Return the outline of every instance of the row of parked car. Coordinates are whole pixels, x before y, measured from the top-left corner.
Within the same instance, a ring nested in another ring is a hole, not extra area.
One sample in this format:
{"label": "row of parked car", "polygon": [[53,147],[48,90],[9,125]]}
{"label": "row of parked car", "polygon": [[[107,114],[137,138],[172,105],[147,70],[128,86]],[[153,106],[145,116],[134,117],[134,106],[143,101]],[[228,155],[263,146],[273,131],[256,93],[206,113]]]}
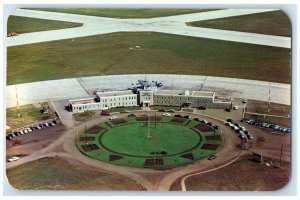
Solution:
{"label": "row of parked car", "polygon": [[211,122],[207,122],[209,121],[199,118],[194,118],[193,120],[206,124],[209,126],[213,127],[215,130],[220,130],[220,127],[216,125],[212,125],[214,124]]}
{"label": "row of parked car", "polygon": [[225,123],[225,125],[229,126],[230,127],[237,133],[238,133],[240,138],[254,139],[253,138],[253,137],[252,133],[251,133],[245,129],[246,128],[238,123],[236,123],[231,119],[227,119]]}
{"label": "row of parked car", "polygon": [[158,112],[167,112],[174,113],[177,112],[173,109],[167,109],[169,110],[165,109],[159,109]]}
{"label": "row of parked car", "polygon": [[259,126],[264,128],[268,128],[278,131],[282,132],[289,133],[291,132],[291,128],[285,127],[275,124],[268,123],[264,122],[256,121],[257,120],[247,119],[249,120],[245,120],[245,122],[251,125],[255,126]]}
{"label": "row of parked car", "polygon": [[12,139],[21,135],[23,135],[34,131],[35,130],[40,130],[46,127],[52,126],[56,126],[57,125],[57,121],[56,119],[52,119],[54,120],[50,120],[42,123],[39,123],[29,127],[25,127],[16,131],[12,131],[11,133],[6,136],[6,137],[8,140],[12,140]]}
{"label": "row of parked car", "polygon": [[190,116],[189,115],[185,115],[177,114],[175,115],[174,116],[174,117],[181,118],[191,119],[190,118]]}

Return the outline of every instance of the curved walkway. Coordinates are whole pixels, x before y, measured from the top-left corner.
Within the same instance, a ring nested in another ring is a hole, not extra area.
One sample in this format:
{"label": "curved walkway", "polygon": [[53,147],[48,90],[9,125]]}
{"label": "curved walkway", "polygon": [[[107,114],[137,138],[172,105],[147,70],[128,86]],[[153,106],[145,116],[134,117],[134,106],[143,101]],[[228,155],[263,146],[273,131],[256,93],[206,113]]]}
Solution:
{"label": "curved walkway", "polygon": [[6,86],[6,104],[7,108],[18,106],[17,105],[16,93],[17,93],[19,105],[23,105],[54,100],[71,99],[89,97],[97,89],[122,90],[126,90],[128,85],[131,83],[136,83],[138,79],[142,79],[162,81],[164,85],[163,89],[172,89],[193,90],[212,91],[216,92],[218,96],[222,96],[236,98],[244,98],[265,101],[269,101],[269,88],[270,90],[270,101],[276,103],[290,105],[290,84],[286,84],[270,82],[231,78],[206,76],[184,75],[160,74],[134,74],[130,75],[114,75],[100,76],[84,77],[80,78],[80,84],[77,78],[63,79],[28,83]]}
{"label": "curved walkway", "polygon": [[273,11],[277,9],[227,9],[197,13],[146,19],[120,19],[101,17],[83,15],[62,13],[31,10],[17,9],[11,13],[11,15],[29,17],[52,20],[56,20],[83,23],[83,26],[74,28],[38,32],[21,34],[18,36],[7,38],[7,46],[14,46],[35,43],[74,38],[94,35],[111,33],[124,31],[124,32],[128,31],[132,32],[143,31],[161,32],[164,33],[212,39],[246,43],[278,47],[287,48],[291,48],[291,38],[287,37],[270,35],[233,31],[213,29],[211,28],[201,28],[188,26],[184,23],[192,21],[197,21],[220,18],[245,15]]}
{"label": "curved walkway", "polygon": [[185,183],[186,179],[192,176],[197,175],[203,174],[206,173],[220,169],[229,165],[236,161],[241,157],[239,156],[237,156],[237,157],[230,161],[231,162],[225,163],[225,164],[211,169],[204,171],[191,174],[188,175],[183,178],[182,177],[181,183],[182,191],[187,191],[186,189],[186,185]]}

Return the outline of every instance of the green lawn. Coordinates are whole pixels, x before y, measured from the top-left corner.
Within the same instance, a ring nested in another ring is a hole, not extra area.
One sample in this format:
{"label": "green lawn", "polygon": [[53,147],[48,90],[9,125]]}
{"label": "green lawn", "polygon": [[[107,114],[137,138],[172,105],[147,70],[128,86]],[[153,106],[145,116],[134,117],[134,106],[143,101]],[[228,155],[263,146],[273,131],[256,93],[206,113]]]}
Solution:
{"label": "green lawn", "polygon": [[112,9],[106,8],[28,8],[32,10],[37,10],[54,12],[58,12],[76,14],[87,15],[104,17],[121,18],[148,18],[159,17],[176,15],[183,14],[202,12],[211,11],[216,9],[139,9],[117,8]]}
{"label": "green lawn", "polygon": [[138,106],[133,106],[131,107],[122,107],[110,108],[106,110],[109,112],[120,112],[125,111],[128,110],[126,111],[136,110],[140,110],[142,109]]}
{"label": "green lawn", "polygon": [[30,125],[37,122],[49,119],[50,118],[50,114],[44,114],[39,111],[43,108],[38,108],[30,104],[31,105],[28,105],[20,106],[19,113],[20,113],[20,117],[18,117],[18,111],[17,107],[10,108],[6,109],[6,124],[12,128],[13,129],[21,127],[28,125]]}
{"label": "green lawn", "polygon": [[165,151],[170,154],[175,154],[183,152],[190,149],[198,144],[200,138],[198,133],[186,127],[179,125],[175,125],[167,123],[157,123],[155,128],[154,123],[151,126],[151,133],[150,131],[151,138],[147,138],[147,126],[144,125],[144,123],[137,123],[129,125],[116,127],[110,130],[109,133],[105,134],[101,137],[102,142],[104,146],[113,151],[125,154],[139,156],[151,156],[151,152],[156,151],[160,152]]}
{"label": "green lawn", "polygon": [[[122,165],[141,168],[148,167],[162,169],[171,168],[192,163],[195,160],[206,158],[215,151],[201,148],[205,143],[222,145],[222,140],[206,140],[206,136],[219,135],[221,134],[218,132],[201,132],[193,127],[199,124],[199,122],[186,120],[185,122],[180,125],[171,123],[171,117],[163,117],[160,122],[156,123],[152,122],[150,128],[151,137],[147,139],[148,127],[144,122],[136,121],[135,118],[124,118],[128,122],[120,126],[109,122],[100,124],[101,129],[98,134],[92,133],[82,133],[77,140],[77,146],[82,153],[92,158],[118,165]],[[162,159],[164,163],[162,165],[148,166],[145,165],[146,159],[152,159],[157,158]],[[99,149],[88,151],[84,151],[84,146],[87,145],[96,145]],[[194,158],[192,159],[181,157],[186,154],[191,154]],[[111,156],[121,156],[121,159],[114,160],[110,160]]]}
{"label": "green lawn", "polygon": [[125,190],[123,191],[132,190],[143,190],[143,188],[134,181],[130,179],[123,177],[119,175],[112,175],[103,173],[88,169],[77,164],[73,164],[61,158],[43,158],[38,160],[26,163],[16,167],[7,170],[7,176],[10,183],[14,188],[21,190],[109,190]]}
{"label": "green lawn", "polygon": [[74,113],[73,116],[76,121],[85,121],[89,120],[94,116],[94,112],[90,111],[85,111],[87,112],[78,113]]}
{"label": "green lawn", "polygon": [[7,33],[11,32],[22,33],[26,33],[44,31],[60,29],[76,27],[82,26],[82,24],[81,23],[77,23],[61,21],[49,20],[33,18],[16,16],[9,16],[7,24]]}
{"label": "green lawn", "polygon": [[[111,74],[137,74],[152,73],[156,74],[160,73],[165,74],[186,74],[231,77],[286,83],[290,83],[290,49],[263,46],[224,41],[206,39],[151,32],[123,32],[119,33],[63,40],[12,47],[7,48],[7,85],[22,83],[55,79],[98,75]],[[130,48],[137,45],[141,46],[141,50],[130,50]]]}
{"label": "green lawn", "polygon": [[291,36],[292,31],[291,27],[291,23],[287,15],[282,11],[274,11],[270,12],[262,13],[240,16],[232,17],[218,19],[190,22],[186,24],[192,26],[210,28],[238,31],[273,35],[286,36]]}

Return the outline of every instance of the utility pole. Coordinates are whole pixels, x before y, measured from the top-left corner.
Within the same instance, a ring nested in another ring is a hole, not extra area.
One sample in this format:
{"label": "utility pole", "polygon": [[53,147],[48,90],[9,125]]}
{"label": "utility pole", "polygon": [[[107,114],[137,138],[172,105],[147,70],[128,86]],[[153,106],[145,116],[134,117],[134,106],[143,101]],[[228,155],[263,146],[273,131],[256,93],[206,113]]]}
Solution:
{"label": "utility pole", "polygon": [[156,127],[157,120],[156,117],[156,110],[155,112],[155,129]]}
{"label": "utility pole", "polygon": [[17,110],[17,117],[21,117],[19,107],[18,94],[17,90],[17,86],[15,85],[16,96]]}
{"label": "utility pole", "polygon": [[283,148],[283,144],[282,144],[280,157],[280,165],[281,167],[282,156]]}
{"label": "utility pole", "polygon": [[150,132],[150,117],[149,112],[147,112],[148,114],[148,131],[147,138],[149,139],[151,137]]}
{"label": "utility pole", "polygon": [[268,102],[269,100],[268,105],[268,111],[270,114],[270,101],[271,87],[271,82],[269,82],[269,97]]}

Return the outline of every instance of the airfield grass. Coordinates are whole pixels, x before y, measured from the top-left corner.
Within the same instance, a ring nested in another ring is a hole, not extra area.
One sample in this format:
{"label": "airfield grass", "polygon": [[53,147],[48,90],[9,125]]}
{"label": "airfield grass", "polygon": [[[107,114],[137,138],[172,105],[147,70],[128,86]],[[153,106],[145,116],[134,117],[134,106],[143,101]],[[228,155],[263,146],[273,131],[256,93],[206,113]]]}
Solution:
{"label": "airfield grass", "polygon": [[147,9],[117,8],[110,9],[108,8],[28,8],[32,10],[37,10],[55,12],[67,13],[76,14],[87,15],[103,17],[120,18],[147,18],[160,17],[176,15],[183,14],[211,11],[216,9],[166,9],[150,9],[152,8]]}
{"label": "airfield grass", "polygon": [[130,190],[143,190],[143,188],[134,181],[130,179],[123,177],[119,175],[113,175],[95,171],[94,170],[90,170],[85,167],[81,166],[76,163],[74,164],[64,159],[60,158],[53,158],[47,157],[35,161],[29,162],[13,168],[7,170],[7,176],[10,183],[14,188],[21,190],[109,190],[121,190],[125,191]]}
{"label": "airfield grass", "polygon": [[49,20],[26,17],[14,16],[9,16],[7,23],[7,33],[11,32],[15,32],[20,34],[22,33],[26,33],[44,31],[60,29],[76,27],[82,26],[82,24],[81,23],[77,23],[61,21]]}
{"label": "airfield grass", "polygon": [[37,108],[31,104],[29,105],[20,106],[19,112],[21,116],[19,118],[18,115],[18,111],[17,107],[10,108],[6,109],[6,124],[12,128],[13,129],[21,127],[38,122],[39,121],[45,120],[50,118],[50,114],[44,114],[40,112],[41,108]]}
{"label": "airfield grass", "polygon": [[228,30],[257,33],[273,35],[286,36],[290,37],[292,32],[291,31],[291,23],[287,15],[282,11],[274,11],[270,12],[262,13],[240,16],[230,17],[218,19],[206,20],[202,21],[188,22],[187,24],[191,26],[220,29],[224,30]]}
{"label": "airfield grass", "polygon": [[[146,73],[161,74],[183,74],[217,76],[250,79],[286,83],[290,83],[290,49],[223,41],[151,32],[121,32],[110,34],[63,40],[12,47],[7,48],[7,85],[38,81],[66,78],[98,75],[121,74],[142,74]],[[135,50],[129,49],[137,45],[141,46],[141,49]]]}
{"label": "airfield grass", "polygon": [[[153,168],[166,169],[189,164],[194,161],[180,156],[191,152],[195,160],[206,158],[214,153],[214,150],[201,149],[201,147],[204,143],[217,144],[222,145],[222,140],[206,141],[205,136],[214,135],[212,134],[220,135],[219,132],[201,132],[191,129],[200,122],[186,120],[182,125],[170,124],[172,118],[168,117],[163,117],[161,121],[163,123],[156,123],[156,129],[153,121],[151,124],[151,138],[147,139],[147,127],[145,122],[138,122],[133,118],[126,118],[127,123],[121,126],[110,123],[111,122],[99,124],[103,129],[97,135],[90,133],[84,133],[80,134],[81,138],[88,137],[86,138],[94,137],[94,141],[81,141],[77,140],[77,146],[82,153],[92,158],[114,164],[141,168],[150,167],[152,166],[145,166],[145,159],[162,158],[164,162],[164,164],[160,166],[155,166]],[[100,148],[92,151],[84,151],[81,146],[87,144],[96,144]],[[111,161],[109,159],[110,155],[117,155],[122,156],[122,159]],[[160,153],[164,151],[168,154],[165,155]],[[153,152],[157,152],[154,156]]]}

